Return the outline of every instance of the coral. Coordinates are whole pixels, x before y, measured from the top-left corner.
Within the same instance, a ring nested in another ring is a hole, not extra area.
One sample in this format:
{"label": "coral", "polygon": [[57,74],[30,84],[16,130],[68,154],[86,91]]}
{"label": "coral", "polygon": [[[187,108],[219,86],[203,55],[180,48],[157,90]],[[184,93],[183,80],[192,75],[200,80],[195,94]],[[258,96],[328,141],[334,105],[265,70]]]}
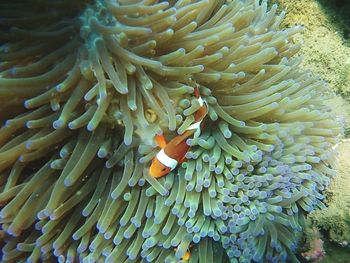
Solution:
{"label": "coral", "polygon": [[307,251],[303,252],[302,255],[306,260],[314,262],[318,262],[319,261],[325,256],[324,243],[321,237],[319,230],[315,227],[307,226],[311,228],[306,229],[305,233],[306,237]]}
{"label": "coral", "polygon": [[[346,40],[342,36],[343,27],[340,26],[341,23],[334,23],[334,20],[340,20],[342,17],[341,12],[346,13],[346,9],[336,10],[331,10],[325,7],[330,5],[335,1],[322,0],[318,1],[310,0],[301,1],[279,0],[272,0],[272,2],[278,2],[280,8],[286,10],[286,17],[281,26],[291,27],[297,24],[305,26],[303,32],[294,36],[294,40],[303,42],[299,55],[303,55],[303,61],[300,66],[310,69],[314,73],[318,75],[329,83],[331,87],[336,93],[341,95],[344,99],[348,100],[349,94],[350,68],[350,48],[344,43]],[[334,104],[332,101],[330,104]]]}
{"label": "coral", "polygon": [[[294,1],[278,0],[279,7],[286,10],[287,13],[286,18],[282,24],[289,26],[299,23],[305,25],[305,30],[297,38],[303,38],[303,45],[299,53],[304,57],[302,66],[309,68],[315,73],[319,74],[321,78],[327,80],[334,91],[343,97],[338,96],[327,102],[344,124],[345,128],[345,137],[349,137],[350,113],[349,95],[350,80],[349,76],[350,50],[349,46],[346,41],[346,37],[341,34],[346,31],[347,16],[342,16],[349,11],[345,5],[340,8],[333,8],[336,1],[316,1],[312,0],[302,1]],[[327,252],[325,262],[342,261],[341,251],[339,251],[327,242],[328,238],[341,244],[347,244],[350,240],[350,219],[348,209],[350,202],[350,195],[347,193],[350,186],[349,173],[349,145],[348,139],[343,139],[336,149],[339,160],[336,170],[338,171],[330,186],[325,193],[327,208],[319,211],[312,213],[309,218],[312,223],[323,231],[323,237],[326,242],[325,247]]]}
{"label": "coral", "polygon": [[332,206],[328,207],[323,211],[319,211],[316,213],[311,215],[310,220],[314,222],[312,223],[326,231],[330,240],[338,243],[347,245],[350,241],[349,237],[350,235],[350,213],[346,210],[342,209],[342,207],[336,206],[333,203]]}
{"label": "coral", "polygon": [[[323,207],[323,191],[335,173],[331,147],[341,129],[324,101],[330,97],[327,86],[307,71],[299,69],[300,59],[294,56],[301,47],[291,39],[302,27],[280,29],[284,14],[277,15],[275,4],[268,11],[266,1],[181,0],[177,1],[134,0],[76,1],[60,0],[47,2],[39,0],[15,1],[0,4],[0,38],[3,43],[0,53],[0,119],[5,122],[0,131],[0,224],[6,233],[3,262],[51,260],[56,256],[59,262],[72,262],[78,258],[84,262],[178,262],[189,250],[191,262],[278,262],[296,259],[293,253],[297,246],[305,215],[318,207]],[[169,139],[184,131],[193,122],[193,113],[200,107],[192,92],[197,85],[210,108],[202,135],[187,141],[192,148],[186,155],[188,160],[168,175],[158,180],[148,175],[149,162],[159,150],[153,141],[154,134],[164,132]]]}
{"label": "coral", "polygon": [[349,174],[350,163],[348,158],[350,151],[349,152],[350,139],[344,139],[336,146],[339,153],[338,169],[339,171],[337,176],[327,190],[327,208],[314,212],[309,215],[309,221],[315,226],[325,231],[329,239],[342,245],[348,245],[350,241],[350,214],[349,210],[350,204],[350,195],[348,190],[350,185]]}

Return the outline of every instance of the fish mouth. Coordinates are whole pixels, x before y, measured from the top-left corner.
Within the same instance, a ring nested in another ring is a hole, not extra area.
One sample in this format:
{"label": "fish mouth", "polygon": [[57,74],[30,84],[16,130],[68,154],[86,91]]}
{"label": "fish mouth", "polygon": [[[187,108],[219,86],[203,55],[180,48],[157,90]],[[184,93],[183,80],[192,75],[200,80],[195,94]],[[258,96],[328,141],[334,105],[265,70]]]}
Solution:
{"label": "fish mouth", "polygon": [[158,178],[164,176],[162,174],[158,174],[150,173],[151,176],[155,178]]}

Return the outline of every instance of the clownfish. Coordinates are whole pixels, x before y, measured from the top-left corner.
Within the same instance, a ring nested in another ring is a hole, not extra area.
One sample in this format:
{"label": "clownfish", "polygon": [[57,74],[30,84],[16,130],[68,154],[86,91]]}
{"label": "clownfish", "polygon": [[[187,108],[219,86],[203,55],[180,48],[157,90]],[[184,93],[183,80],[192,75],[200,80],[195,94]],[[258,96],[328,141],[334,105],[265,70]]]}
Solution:
{"label": "clownfish", "polygon": [[[191,253],[190,250],[193,245],[191,243],[190,245],[183,256],[182,255],[181,260],[185,262],[189,261],[191,257]],[[176,253],[177,249],[177,248],[175,248],[174,250]]]}
{"label": "clownfish", "polygon": [[200,107],[195,113],[194,119],[194,123],[187,128],[183,133],[177,136],[171,140],[167,143],[163,135],[156,135],[155,139],[161,149],[152,161],[149,171],[149,174],[153,177],[158,178],[164,176],[177,167],[177,165],[185,161],[185,154],[189,151],[190,147],[186,142],[189,137],[195,136],[199,136],[201,131],[201,125],[203,120],[207,114],[208,108],[206,101],[200,96],[199,89],[195,87],[194,94],[197,99],[199,103]]}
{"label": "clownfish", "polygon": [[190,252],[188,249],[186,252],[181,259],[181,260],[185,261],[189,261],[191,256]]}

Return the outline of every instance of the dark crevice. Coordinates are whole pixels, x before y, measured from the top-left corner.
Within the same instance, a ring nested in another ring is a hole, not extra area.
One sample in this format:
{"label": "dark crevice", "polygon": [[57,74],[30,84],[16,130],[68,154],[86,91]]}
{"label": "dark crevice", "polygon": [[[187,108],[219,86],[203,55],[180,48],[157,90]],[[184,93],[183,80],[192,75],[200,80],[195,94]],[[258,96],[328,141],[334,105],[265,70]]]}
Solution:
{"label": "dark crevice", "polygon": [[337,8],[341,8],[344,7],[347,3],[349,1],[345,0],[335,0],[334,3],[335,1],[335,5]]}
{"label": "dark crevice", "polygon": [[324,9],[325,13],[329,16],[330,20],[338,27],[344,39],[347,43],[348,44],[350,44],[350,0],[318,0],[318,1]]}

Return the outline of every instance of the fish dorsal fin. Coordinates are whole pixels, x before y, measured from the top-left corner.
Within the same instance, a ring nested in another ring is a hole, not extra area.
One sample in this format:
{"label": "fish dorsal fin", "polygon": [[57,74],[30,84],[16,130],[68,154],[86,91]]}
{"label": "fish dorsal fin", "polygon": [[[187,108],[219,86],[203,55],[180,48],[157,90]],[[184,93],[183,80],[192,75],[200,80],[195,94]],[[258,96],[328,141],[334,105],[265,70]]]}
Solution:
{"label": "fish dorsal fin", "polygon": [[155,137],[155,139],[157,143],[161,149],[164,149],[166,146],[167,145],[166,140],[163,134],[159,135],[157,134]]}

